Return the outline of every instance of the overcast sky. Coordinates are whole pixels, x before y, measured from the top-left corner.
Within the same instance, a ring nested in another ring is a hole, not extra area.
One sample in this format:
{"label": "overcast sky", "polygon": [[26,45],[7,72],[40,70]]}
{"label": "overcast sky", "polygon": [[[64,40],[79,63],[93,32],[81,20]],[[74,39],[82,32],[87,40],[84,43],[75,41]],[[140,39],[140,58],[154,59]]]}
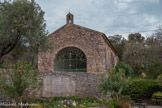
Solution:
{"label": "overcast sky", "polygon": [[151,30],[152,30],[156,29],[158,25],[162,25],[162,0],[36,0],[36,1],[41,7],[45,12],[45,19],[47,23],[47,29],[50,33],[54,31],[66,23],[66,15],[69,11],[70,12],[74,15],[74,23],[78,25],[84,26],[95,30],[103,32],[109,36],[110,35],[119,34],[128,35],[129,33],[140,32],[143,34],[150,34]]}
{"label": "overcast sky", "polygon": [[104,33],[108,36],[116,34],[128,35],[130,33],[139,32],[143,34],[143,35],[150,34],[151,34],[151,30],[155,30],[160,25],[162,25],[162,0],[36,0],[36,1],[41,7],[45,12],[45,18],[47,25],[47,29],[50,33],[54,31],[65,24],[66,22],[66,15],[69,11],[70,12],[74,15],[74,23],[78,25],[84,26]]}

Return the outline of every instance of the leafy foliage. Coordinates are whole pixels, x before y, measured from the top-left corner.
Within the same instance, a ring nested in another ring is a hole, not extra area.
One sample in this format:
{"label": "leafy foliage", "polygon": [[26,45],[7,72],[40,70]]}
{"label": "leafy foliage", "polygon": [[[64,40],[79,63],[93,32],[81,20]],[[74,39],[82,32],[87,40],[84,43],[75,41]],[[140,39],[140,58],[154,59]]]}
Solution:
{"label": "leafy foliage", "polygon": [[124,51],[124,47],[126,40],[123,36],[122,38],[122,35],[113,35],[115,36],[110,36],[108,37],[111,42],[117,51],[117,55],[121,61],[122,58],[123,52]]}
{"label": "leafy foliage", "polygon": [[146,49],[144,41],[145,38],[140,34],[138,33],[134,33],[136,34],[130,34],[128,37],[128,39],[124,47],[123,60],[124,62],[131,65],[131,68],[132,66],[135,70],[135,68],[139,68],[141,65],[142,64],[146,62],[145,59],[146,58],[145,55],[147,55]]}
{"label": "leafy foliage", "polygon": [[152,97],[152,101],[157,103],[161,101],[162,101],[162,99],[156,99],[156,97],[160,97],[158,96],[162,97],[162,92],[158,92],[160,91],[153,93]]}
{"label": "leafy foliage", "polygon": [[162,87],[162,74],[160,74],[157,78],[157,80],[156,80],[160,87]]}
{"label": "leafy foliage", "polygon": [[160,89],[160,88],[156,82],[155,80],[145,79],[139,79],[137,80],[133,80],[133,81],[129,83],[127,87],[123,89],[122,94],[131,96],[131,98],[150,98],[154,92],[159,91]]}
{"label": "leafy foliage", "polygon": [[45,29],[46,27],[45,21],[43,17],[44,16],[44,12],[43,12],[38,4],[36,4],[34,0],[18,0],[8,1],[6,0],[2,3],[0,3],[0,46],[0,58],[12,51],[15,47],[20,48],[24,47],[31,48],[38,48],[38,46],[45,46],[46,42],[47,44],[47,39],[46,35],[47,33]]}
{"label": "leafy foliage", "polygon": [[0,74],[0,80],[2,88],[4,92],[4,93],[8,94],[11,98],[17,99],[23,96],[24,95],[29,94],[27,93],[32,92],[27,89],[28,88],[34,89],[40,86],[36,84],[38,84],[37,81],[38,72],[37,69],[34,68],[31,63],[28,63],[24,61],[18,61],[17,64],[13,65],[6,65],[6,69],[3,69],[1,73]]}
{"label": "leafy foliage", "polygon": [[125,63],[129,64],[133,69],[140,69],[142,64],[150,64],[154,62],[155,60],[161,63],[162,63],[162,30],[162,26],[159,26],[155,32],[151,35],[147,37],[142,36],[140,33],[132,33],[128,35],[128,39],[126,39],[120,35],[118,35],[110,36],[109,39],[115,48],[116,48],[119,59]]}
{"label": "leafy foliage", "polygon": [[134,69],[134,77],[136,77],[141,76],[142,72],[142,70],[140,69]]}
{"label": "leafy foliage", "polygon": [[120,67],[121,68],[125,70],[125,75],[128,76],[133,77],[134,73],[134,71],[129,64],[126,64],[120,61],[119,61],[115,68],[117,69],[115,70],[119,71]]}
{"label": "leafy foliage", "polygon": [[110,108],[127,108],[131,107],[132,103],[132,101],[130,97],[128,96],[120,96],[118,100],[115,99],[109,100],[104,99],[104,105],[108,106]]}
{"label": "leafy foliage", "polygon": [[145,38],[139,33],[137,33],[131,34],[133,33],[129,34],[128,39],[130,41],[139,42],[140,43],[144,42]]}
{"label": "leafy foliage", "polygon": [[117,100],[112,100],[110,101],[109,101],[108,105],[110,108],[114,108],[118,107],[118,103],[119,104]]}
{"label": "leafy foliage", "polygon": [[115,68],[114,68],[112,69],[111,70],[107,76],[106,74],[106,77],[101,79],[100,87],[101,91],[105,92],[103,93],[111,92],[112,96],[112,97],[116,97],[117,101],[120,94],[123,89],[127,84],[128,81],[125,76],[125,71],[123,69],[119,68],[117,73]]}
{"label": "leafy foliage", "polygon": [[146,74],[154,79],[156,79],[158,75],[162,74],[162,63],[154,62],[156,63],[149,64],[146,70]]}

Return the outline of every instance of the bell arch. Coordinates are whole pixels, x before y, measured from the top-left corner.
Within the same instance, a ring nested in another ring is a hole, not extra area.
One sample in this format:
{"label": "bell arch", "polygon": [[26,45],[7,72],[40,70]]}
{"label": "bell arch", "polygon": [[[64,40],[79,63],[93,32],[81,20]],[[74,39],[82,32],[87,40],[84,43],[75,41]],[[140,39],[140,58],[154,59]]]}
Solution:
{"label": "bell arch", "polygon": [[83,51],[78,48],[74,47],[68,47],[64,48],[57,53],[54,59],[54,71],[57,72],[87,72],[87,60],[86,56]]}

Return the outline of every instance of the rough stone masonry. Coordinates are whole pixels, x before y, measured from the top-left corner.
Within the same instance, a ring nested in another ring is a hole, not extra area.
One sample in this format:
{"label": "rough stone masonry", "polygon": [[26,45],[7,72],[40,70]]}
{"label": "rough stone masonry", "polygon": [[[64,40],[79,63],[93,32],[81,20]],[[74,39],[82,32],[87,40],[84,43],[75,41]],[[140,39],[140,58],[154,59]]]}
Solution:
{"label": "rough stone masonry", "polygon": [[[41,79],[42,77],[43,85],[41,91],[39,95],[43,97],[64,96],[73,96],[86,97],[88,96],[93,97],[99,93],[98,86],[101,74],[102,74],[109,71],[110,69],[116,65],[118,61],[118,57],[116,55],[116,51],[110,42],[105,34],[97,31],[74,24],[74,20],[73,16],[70,12],[66,17],[66,24],[54,32],[49,35],[48,38],[53,44],[54,48],[44,51],[40,49],[39,51],[38,58],[38,68],[41,74]],[[59,58],[57,62],[56,63],[56,58]],[[61,50],[63,52],[65,52],[60,54]],[[77,50],[72,51],[74,50],[73,49],[79,49]],[[68,51],[67,49],[72,49]]]}

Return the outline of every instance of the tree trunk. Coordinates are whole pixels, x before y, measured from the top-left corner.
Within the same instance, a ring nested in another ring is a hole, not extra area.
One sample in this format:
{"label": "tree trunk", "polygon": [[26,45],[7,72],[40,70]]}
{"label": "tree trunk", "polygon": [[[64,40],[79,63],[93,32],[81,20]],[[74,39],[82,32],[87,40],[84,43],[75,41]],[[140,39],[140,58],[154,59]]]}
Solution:
{"label": "tree trunk", "polygon": [[5,55],[11,52],[15,47],[18,43],[20,39],[21,36],[19,35],[18,34],[15,40],[11,40],[13,41],[11,42],[12,41],[8,42],[8,44],[4,46],[0,52],[0,64],[4,63],[3,62],[3,59],[2,59],[4,55]]}

